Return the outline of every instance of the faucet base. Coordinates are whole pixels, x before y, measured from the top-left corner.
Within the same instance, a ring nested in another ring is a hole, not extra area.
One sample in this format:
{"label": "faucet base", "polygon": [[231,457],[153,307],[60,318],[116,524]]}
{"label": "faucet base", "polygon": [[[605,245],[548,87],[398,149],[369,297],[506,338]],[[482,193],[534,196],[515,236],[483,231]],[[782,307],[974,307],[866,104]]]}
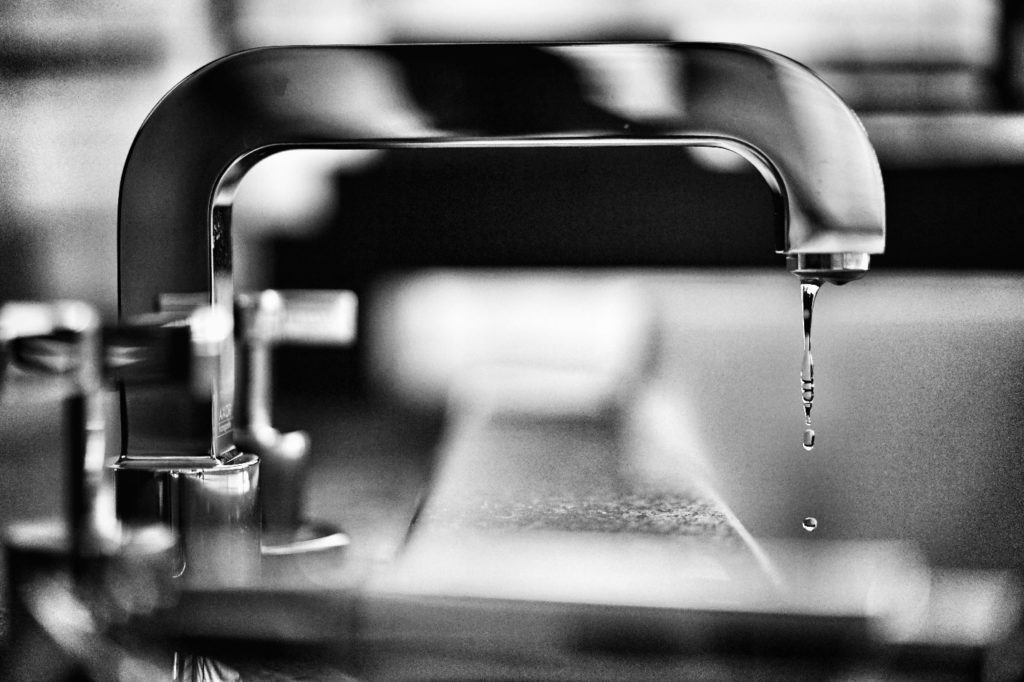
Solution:
{"label": "faucet base", "polygon": [[259,580],[261,564],[261,510],[259,496],[259,457],[244,453],[227,464],[198,467],[161,466],[150,461],[139,463],[127,458],[112,465],[118,518],[126,525],[161,523],[178,535],[180,551],[176,573],[190,584],[221,587],[250,585]]}

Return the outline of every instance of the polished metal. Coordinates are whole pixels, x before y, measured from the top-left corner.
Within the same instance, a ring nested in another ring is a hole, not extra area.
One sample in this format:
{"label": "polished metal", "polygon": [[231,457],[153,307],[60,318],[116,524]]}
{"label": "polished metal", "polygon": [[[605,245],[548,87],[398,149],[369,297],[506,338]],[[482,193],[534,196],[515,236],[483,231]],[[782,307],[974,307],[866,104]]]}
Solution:
{"label": "polished metal", "polygon": [[174,573],[189,583],[207,586],[235,586],[251,584],[259,579],[261,562],[260,545],[261,524],[259,500],[259,459],[254,455],[243,453],[230,462],[201,465],[174,460],[152,461],[121,460],[113,466],[118,517],[128,526],[165,525],[178,533],[180,551]]}
{"label": "polished metal", "polygon": [[272,424],[272,350],[277,345],[347,346],[355,341],[357,321],[357,297],[350,291],[284,291],[268,290],[255,294],[241,294],[236,299],[236,316],[239,326],[239,396],[242,408],[235,421],[237,445],[243,450],[259,455],[262,471],[263,557],[292,556],[298,554],[334,552],[347,546],[350,538],[331,524],[307,522],[301,509],[310,445],[309,435],[302,431],[281,432]]}
{"label": "polished metal", "polygon": [[[259,505],[262,510],[262,556],[270,558],[300,554],[335,552],[349,545],[348,535],[330,524],[307,522],[302,515],[302,496],[310,444],[308,435],[303,431],[280,432],[272,424],[272,349],[279,344],[345,346],[355,341],[358,303],[354,293],[345,291],[266,291],[256,294],[239,294],[235,301],[236,335],[240,351],[237,358],[239,401],[243,408],[235,416],[235,439],[243,454],[234,448],[231,463],[259,460]],[[157,514],[173,525],[179,524],[174,507],[156,503],[152,491],[178,490],[193,468],[207,475],[212,471],[227,471],[219,459],[185,454],[177,456],[124,456],[119,464],[119,499],[126,500],[129,495],[140,495],[145,502],[143,516]],[[202,305],[203,296],[163,294],[157,298],[160,314],[196,317],[198,311],[215,311]],[[201,395],[207,398],[215,389],[211,383]],[[277,567],[264,564],[267,573],[274,574]],[[140,509],[140,505],[127,500],[127,508]]]}
{"label": "polished metal", "polygon": [[[161,294],[197,294],[215,308],[232,305],[231,204],[239,180],[259,159],[289,148],[484,147],[703,145],[727,148],[747,158],[765,178],[774,198],[777,251],[786,254],[877,254],[884,250],[884,195],[876,156],[857,117],[826,84],[805,67],[769,51],[735,45],[648,43],[642,44],[508,44],[266,48],[233,55],[201,68],[166,95],[138,132],[123,173],[119,210],[119,291],[122,316],[149,311]],[[208,419],[198,433],[179,428],[174,439],[159,441],[149,437],[166,413],[164,404],[127,389],[125,417],[129,435],[125,456],[178,456],[202,441],[201,455],[224,459],[233,451],[234,381],[229,361],[224,366]],[[846,280],[853,274],[840,259],[835,269],[818,272],[823,279]]]}
{"label": "polished metal", "polygon": [[261,432],[273,429],[271,415],[272,392],[271,381],[272,369],[271,350],[278,345],[321,346],[348,346],[356,340],[357,296],[350,291],[267,290],[256,294],[241,294],[236,297],[236,309],[240,327],[238,337],[243,349],[240,365],[244,370],[237,387],[242,408],[235,420],[236,428],[258,439]]}
{"label": "polished metal", "polygon": [[104,395],[102,332],[99,315],[91,305],[75,301],[51,303],[9,303],[0,310],[0,344],[7,349],[4,354],[14,364],[32,370],[68,376],[71,384],[63,400],[66,458],[64,463],[66,514],[71,552],[75,557],[107,551],[118,539],[118,529],[109,509],[103,510],[103,497],[107,492],[104,477],[106,438]]}
{"label": "polished metal", "polygon": [[827,281],[839,285],[861,278],[867,272],[870,262],[870,255],[865,253],[834,253],[830,254],[794,254],[787,257],[787,266],[792,273],[803,280],[816,280],[820,282]]}
{"label": "polished metal", "polygon": [[[249,584],[259,579],[261,562],[260,546],[261,516],[259,493],[260,461],[255,455],[232,451],[234,456],[224,460],[182,453],[177,457],[128,457],[123,453],[112,467],[117,518],[126,527],[143,527],[159,523],[177,533],[179,551],[174,572],[191,584],[226,586]],[[178,415],[164,413],[163,418],[202,423],[221,375],[225,349],[234,334],[231,314],[219,308],[203,307],[192,310],[186,317],[173,314],[143,316],[141,321],[119,326],[107,354],[123,365],[116,368],[123,385],[139,388],[142,381],[129,368],[154,353],[162,360],[161,367],[179,370],[179,390],[174,391],[169,378],[145,374],[150,391],[169,404],[172,400],[182,409]],[[160,344],[169,331],[187,335],[187,344]]]}
{"label": "polished metal", "polygon": [[171,314],[141,316],[104,329],[95,311],[87,304],[72,302],[52,304],[9,304],[0,311],[0,343],[7,347],[12,364],[32,371],[71,376],[72,385],[65,403],[67,439],[67,499],[73,556],[114,552],[122,539],[152,525],[162,525],[178,535],[177,573],[202,584],[247,584],[259,577],[260,553],[259,459],[252,454],[239,454],[226,463],[205,457],[121,458],[107,470],[103,397],[116,383],[158,393],[186,408],[195,405],[204,411],[219,375],[221,349],[233,334],[231,315],[209,307],[194,309],[187,316]]}

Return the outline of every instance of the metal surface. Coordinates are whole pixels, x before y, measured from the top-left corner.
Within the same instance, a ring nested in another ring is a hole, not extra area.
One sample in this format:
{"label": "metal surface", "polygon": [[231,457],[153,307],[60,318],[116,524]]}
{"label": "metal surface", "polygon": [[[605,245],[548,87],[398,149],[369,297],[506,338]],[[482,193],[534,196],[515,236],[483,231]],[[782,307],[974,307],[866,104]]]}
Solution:
{"label": "metal surface", "polygon": [[325,346],[348,346],[356,339],[357,297],[352,291],[284,291],[268,290],[255,294],[240,294],[236,300],[236,311],[239,322],[239,341],[242,348],[241,366],[242,374],[237,385],[239,403],[243,406],[235,421],[236,428],[253,437],[266,430],[273,429],[271,415],[272,390],[271,383],[271,349],[278,345]]}
{"label": "metal surface", "polygon": [[203,467],[175,460],[151,461],[122,460],[113,466],[118,517],[128,526],[143,526],[158,523],[173,529],[178,535],[180,548],[175,574],[184,578],[190,583],[208,586],[233,586],[250,584],[258,580],[261,562],[260,550],[259,459],[253,455],[240,455],[233,462],[213,464]]}
{"label": "metal surface", "polygon": [[60,393],[64,416],[56,426],[62,430],[66,504],[62,518],[16,524],[5,533],[6,597],[0,620],[6,619],[6,650],[0,658],[0,678],[13,680],[74,679],[87,672],[91,679],[112,679],[117,671],[131,666],[152,677],[159,670],[148,655],[142,658],[106,636],[113,626],[168,604],[172,593],[169,570],[175,547],[174,535],[160,526],[124,529],[116,521],[105,470],[105,443],[104,396],[110,380],[108,336],[92,306],[79,302],[9,304],[0,309],[0,344],[5,348],[4,359],[23,370],[69,378]]}
{"label": "metal surface", "polygon": [[122,457],[113,466],[113,490],[105,467],[106,451],[103,394],[117,382],[158,392],[184,406],[207,406],[219,373],[221,349],[232,332],[231,319],[206,306],[186,315],[144,315],[114,327],[102,328],[95,310],[83,303],[23,304],[6,305],[0,312],[0,340],[17,366],[38,372],[69,375],[73,382],[65,399],[68,515],[74,556],[114,552],[124,533],[159,523],[178,534],[180,563],[174,572],[205,584],[246,584],[259,577],[260,558],[259,459],[253,455],[239,455],[226,462],[203,457],[141,459]]}
{"label": "metal surface", "polygon": [[105,425],[103,402],[103,350],[99,315],[90,305],[80,302],[67,301],[50,304],[36,303],[11,303],[0,309],[0,345],[9,349],[6,354],[14,364],[51,374],[65,375],[71,379],[63,404],[65,440],[65,488],[67,521],[70,531],[69,538],[73,556],[92,554],[108,549],[117,539],[116,522],[102,506],[104,493]]}
{"label": "metal surface", "polygon": [[[231,585],[248,584],[259,578],[261,518],[259,499],[259,458],[254,455],[235,453],[228,459],[193,456],[144,458],[127,456],[122,447],[122,455],[112,467],[118,520],[130,528],[158,523],[172,529],[178,536],[180,549],[175,572],[189,582],[207,585]],[[156,381],[151,393],[165,400],[172,394],[186,417],[202,423],[224,363],[224,350],[232,336],[231,318],[227,312],[217,308],[203,307],[194,310],[183,320],[169,326],[187,334],[188,344],[179,346],[166,363],[168,367],[185,367],[185,391],[173,392],[166,381]],[[135,345],[125,344],[143,357],[152,345],[136,335]],[[140,327],[143,332],[155,331],[143,322]],[[176,415],[165,413],[159,416],[172,421]],[[166,314],[151,317],[166,323]],[[124,385],[138,384],[123,376]]]}
{"label": "metal surface", "polygon": [[[149,311],[160,294],[200,294],[215,307],[232,305],[230,218],[234,190],[244,173],[261,158],[287,148],[488,147],[513,146],[696,145],[724,147],[742,154],[762,173],[775,198],[777,251],[788,254],[879,253],[884,249],[884,199],[877,159],[859,121],[838,96],[809,70],[781,56],[759,49],[729,45],[656,43],[561,45],[447,45],[267,48],[234,55],[202,68],[171,91],[150,115],[135,140],[123,174],[119,210],[119,285],[122,316]],[[200,433],[179,433],[178,443],[208,442],[205,455],[226,457],[233,448],[234,378],[227,357],[208,421]],[[128,454],[179,456],[181,447],[166,443],[157,448],[145,438],[165,406],[127,391]]]}
{"label": "metal surface", "polygon": [[[257,294],[237,296],[236,315],[239,320],[239,401],[243,407],[235,422],[238,447],[260,457],[262,473],[261,496],[263,524],[262,555],[274,563],[276,557],[315,554],[334,557],[349,544],[349,537],[337,527],[326,523],[306,523],[302,507],[310,444],[309,436],[303,431],[280,432],[272,423],[272,349],[278,345],[349,345],[356,337],[357,299],[354,293],[346,291],[283,291],[267,290]],[[265,564],[266,573],[274,573],[274,567]],[[287,565],[280,569],[285,575],[290,571]]]}

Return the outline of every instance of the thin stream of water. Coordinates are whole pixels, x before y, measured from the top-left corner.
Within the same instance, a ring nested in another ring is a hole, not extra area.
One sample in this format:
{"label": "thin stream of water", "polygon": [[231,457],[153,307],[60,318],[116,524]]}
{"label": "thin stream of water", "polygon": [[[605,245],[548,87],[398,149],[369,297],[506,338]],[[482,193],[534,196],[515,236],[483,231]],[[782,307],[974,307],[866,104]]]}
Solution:
{"label": "thin stream of water", "polygon": [[[814,447],[816,435],[811,427],[811,413],[814,397],[814,371],[813,358],[811,350],[811,329],[814,303],[822,282],[819,280],[807,279],[801,281],[801,291],[804,339],[804,350],[801,368],[801,387],[806,429],[803,434],[802,443],[804,449],[810,451]],[[814,517],[809,516],[804,519],[802,526],[808,532],[814,531],[819,524]]]}
{"label": "thin stream of water", "polygon": [[811,350],[811,328],[814,302],[821,284],[821,280],[801,280],[801,292],[803,317],[804,349],[801,371],[801,387],[806,429],[803,434],[802,443],[805,450],[811,450],[815,443],[815,433],[811,428],[811,413],[814,397],[814,371],[813,358]]}

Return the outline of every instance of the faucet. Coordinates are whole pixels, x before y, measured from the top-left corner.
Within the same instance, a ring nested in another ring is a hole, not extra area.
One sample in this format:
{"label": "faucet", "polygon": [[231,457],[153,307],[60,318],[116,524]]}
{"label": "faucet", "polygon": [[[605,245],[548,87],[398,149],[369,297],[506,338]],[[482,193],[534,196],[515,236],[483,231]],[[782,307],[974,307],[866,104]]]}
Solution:
{"label": "faucet", "polygon": [[[718,44],[645,43],[641,44],[519,44],[286,47],[258,49],[225,57],[199,70],[171,90],[148,116],[134,141],[123,173],[119,205],[119,307],[122,317],[150,312],[160,296],[183,295],[227,311],[232,305],[231,204],[239,181],[254,164],[273,153],[292,148],[395,148],[662,145],[723,147],[742,155],[761,173],[773,196],[776,251],[789,257],[788,267],[801,278],[843,283],[864,275],[872,255],[884,251],[884,198],[878,162],[862,125],[838,95],[808,69],[780,55],[757,48]],[[233,433],[235,410],[234,344],[228,343],[205,417],[174,422],[167,415],[182,412],[164,395],[124,387],[121,469],[171,471],[201,468],[212,475],[224,467],[258,467],[258,462],[239,457]],[[505,86],[499,102],[480,93],[496,82]]]}

